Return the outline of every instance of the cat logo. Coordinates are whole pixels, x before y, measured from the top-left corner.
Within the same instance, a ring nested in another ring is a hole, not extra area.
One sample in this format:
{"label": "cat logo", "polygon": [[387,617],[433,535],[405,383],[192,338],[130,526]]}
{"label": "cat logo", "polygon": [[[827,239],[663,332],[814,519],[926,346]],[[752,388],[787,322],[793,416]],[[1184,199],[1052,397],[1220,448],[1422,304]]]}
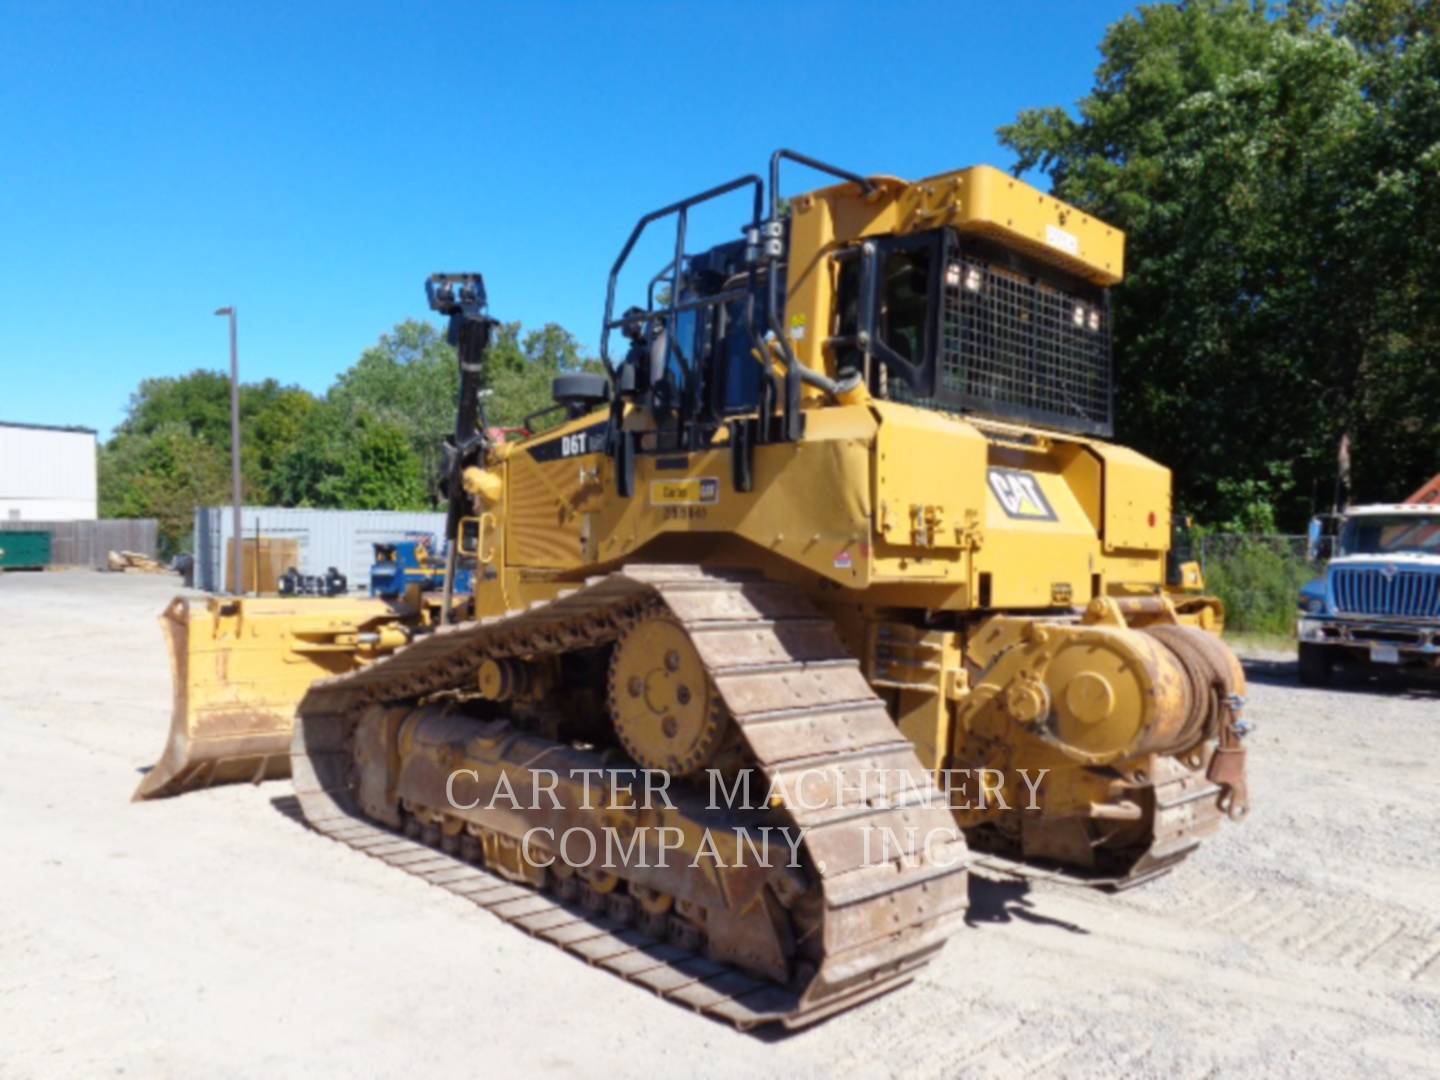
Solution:
{"label": "cat logo", "polygon": [[1001,507],[1008,516],[1015,519],[1042,521],[1058,521],[1053,509],[1047,500],[1035,476],[1027,471],[1004,468],[989,468],[988,473],[988,482]]}

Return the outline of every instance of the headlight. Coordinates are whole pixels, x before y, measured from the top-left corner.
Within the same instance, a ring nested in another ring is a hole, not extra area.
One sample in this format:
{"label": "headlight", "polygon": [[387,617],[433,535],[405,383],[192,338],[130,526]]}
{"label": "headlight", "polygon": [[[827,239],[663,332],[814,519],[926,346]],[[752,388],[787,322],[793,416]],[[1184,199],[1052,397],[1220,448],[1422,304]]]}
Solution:
{"label": "headlight", "polygon": [[1324,612],[1325,605],[1323,599],[1312,597],[1304,597],[1301,601],[1301,606],[1303,610],[1311,614],[1320,614]]}

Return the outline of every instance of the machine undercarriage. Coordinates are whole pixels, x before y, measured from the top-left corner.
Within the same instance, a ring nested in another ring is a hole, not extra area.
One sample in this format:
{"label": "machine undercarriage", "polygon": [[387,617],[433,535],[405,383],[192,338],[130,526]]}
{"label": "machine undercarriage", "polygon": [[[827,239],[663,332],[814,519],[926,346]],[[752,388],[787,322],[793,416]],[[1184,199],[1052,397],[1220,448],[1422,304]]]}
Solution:
{"label": "machine undercarriage", "polygon": [[[744,1027],[776,1019],[797,1027],[906,981],[944,941],[967,906],[965,844],[937,788],[830,627],[798,590],[759,579],[660,566],[627,568],[523,613],[449,627],[365,671],[315,685],[301,704],[295,739],[295,785],[307,820],[323,831],[381,857],[418,867],[501,916],[630,978],[668,980],[662,993]],[[572,659],[600,675],[599,687],[548,686],[545,672]],[[367,818],[457,857],[425,861]],[[673,647],[627,656],[626,638],[648,639],[657,628]],[[605,687],[599,718],[576,698]],[[688,704],[721,729],[686,724]],[[486,867],[493,877],[463,871],[462,863]]]}

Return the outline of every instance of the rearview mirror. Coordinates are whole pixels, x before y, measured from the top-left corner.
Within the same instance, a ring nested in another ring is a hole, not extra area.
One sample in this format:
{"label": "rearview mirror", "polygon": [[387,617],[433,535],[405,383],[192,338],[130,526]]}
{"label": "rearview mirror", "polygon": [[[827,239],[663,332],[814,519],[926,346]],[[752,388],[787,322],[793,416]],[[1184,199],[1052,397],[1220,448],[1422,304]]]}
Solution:
{"label": "rearview mirror", "polygon": [[1313,562],[1319,561],[1322,555],[1323,542],[1325,533],[1324,522],[1321,516],[1315,516],[1310,520],[1307,533],[1307,539],[1306,556],[1308,561]]}

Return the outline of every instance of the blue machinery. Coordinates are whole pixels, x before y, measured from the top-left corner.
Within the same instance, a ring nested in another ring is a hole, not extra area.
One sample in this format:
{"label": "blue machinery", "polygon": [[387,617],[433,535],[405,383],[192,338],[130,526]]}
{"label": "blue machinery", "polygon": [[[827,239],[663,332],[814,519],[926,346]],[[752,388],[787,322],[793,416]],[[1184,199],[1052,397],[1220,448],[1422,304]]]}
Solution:
{"label": "blue machinery", "polygon": [[[401,541],[374,543],[374,560],[370,575],[370,596],[399,599],[410,584],[418,584],[422,592],[443,590],[447,550],[442,546],[437,546],[432,534],[411,534]],[[454,591],[458,593],[473,593],[473,567],[464,566],[463,561],[456,571]]]}

